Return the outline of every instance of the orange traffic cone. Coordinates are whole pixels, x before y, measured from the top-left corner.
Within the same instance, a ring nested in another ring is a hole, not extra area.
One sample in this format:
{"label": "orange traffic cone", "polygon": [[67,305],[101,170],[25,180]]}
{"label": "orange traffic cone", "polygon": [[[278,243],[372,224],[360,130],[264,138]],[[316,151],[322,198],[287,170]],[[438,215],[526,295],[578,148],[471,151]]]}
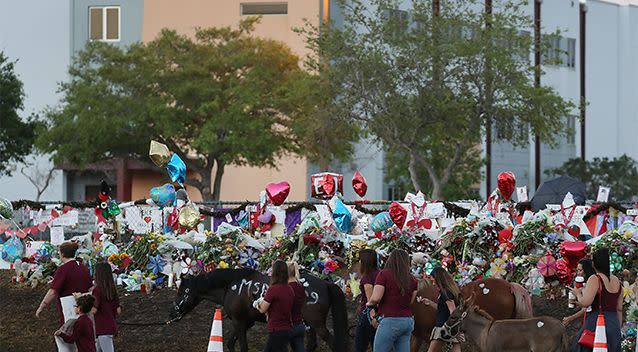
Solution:
{"label": "orange traffic cone", "polygon": [[597,319],[596,326],[595,335],[594,339],[593,352],[607,352],[608,350],[607,346],[606,333],[604,315],[600,314]]}
{"label": "orange traffic cone", "polygon": [[207,352],[223,352],[223,342],[222,319],[222,313],[221,309],[216,309],[212,326],[208,345]]}

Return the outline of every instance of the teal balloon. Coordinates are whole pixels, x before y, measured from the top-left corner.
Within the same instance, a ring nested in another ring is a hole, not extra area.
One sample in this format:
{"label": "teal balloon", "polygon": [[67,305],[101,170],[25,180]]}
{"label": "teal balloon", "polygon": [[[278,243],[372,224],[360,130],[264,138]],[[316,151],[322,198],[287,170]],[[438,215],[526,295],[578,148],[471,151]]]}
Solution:
{"label": "teal balloon", "polygon": [[155,204],[161,208],[168,207],[173,205],[176,199],[176,192],[175,187],[171,184],[168,183],[162,186],[152,188],[150,192],[150,198]]}
{"label": "teal balloon", "polygon": [[337,199],[336,201],[335,208],[333,212],[333,218],[336,224],[338,229],[343,233],[347,233],[350,231],[351,223],[351,214],[349,210],[341,200]]}
{"label": "teal balloon", "polygon": [[388,211],[386,211],[376,215],[373,219],[370,225],[370,229],[374,232],[381,232],[386,230],[393,226],[393,222],[391,217]]}
{"label": "teal balloon", "polygon": [[181,159],[177,153],[173,153],[173,154],[166,167],[169,176],[172,182],[176,182],[183,186],[185,180],[186,172],[186,166],[182,159]]}
{"label": "teal balloon", "polygon": [[23,257],[24,247],[23,243],[17,235],[14,235],[8,239],[4,244],[1,254],[2,259],[8,262],[13,263],[14,261]]}

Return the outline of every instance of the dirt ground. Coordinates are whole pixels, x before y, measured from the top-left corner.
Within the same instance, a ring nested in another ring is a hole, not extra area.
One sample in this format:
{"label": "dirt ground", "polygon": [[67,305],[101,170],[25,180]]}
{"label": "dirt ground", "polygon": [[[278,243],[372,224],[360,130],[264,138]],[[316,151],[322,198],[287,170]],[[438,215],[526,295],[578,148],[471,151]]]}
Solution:
{"label": "dirt ground", "polygon": [[[53,340],[53,334],[57,327],[57,312],[53,306],[47,309],[44,320],[36,320],[34,313],[46,291],[44,287],[34,289],[18,287],[10,282],[11,271],[0,271],[0,352],[25,352],[30,351],[47,352],[56,350]],[[120,325],[120,334],[115,340],[116,351],[152,352],[177,350],[184,351],[204,351],[207,345],[214,311],[214,307],[204,302],[178,323],[159,326],[144,326]],[[147,323],[167,320],[169,310],[175,297],[175,291],[164,289],[149,294],[119,292],[124,314],[118,319],[123,322],[132,322]],[[545,315],[561,318],[568,313],[565,297],[551,301],[543,297],[534,297],[534,312],[536,316]],[[257,324],[248,335],[250,351],[259,351],[263,349],[267,334],[264,324]],[[349,303],[350,326],[354,324],[354,314],[355,304]],[[475,351],[468,343],[463,347],[463,351]],[[224,319],[225,337],[230,324]],[[321,341],[319,351],[329,351]],[[576,326],[571,326],[570,335],[574,335]]]}

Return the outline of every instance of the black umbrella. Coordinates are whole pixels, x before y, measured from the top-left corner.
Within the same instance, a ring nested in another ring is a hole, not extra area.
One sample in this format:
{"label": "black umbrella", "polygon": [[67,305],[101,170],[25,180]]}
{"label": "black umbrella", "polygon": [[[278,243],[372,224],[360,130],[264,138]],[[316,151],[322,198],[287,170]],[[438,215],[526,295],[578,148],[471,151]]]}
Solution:
{"label": "black umbrella", "polygon": [[536,191],[531,201],[533,210],[536,211],[544,209],[547,204],[561,204],[568,191],[573,195],[574,201],[577,205],[584,205],[586,197],[586,185],[582,182],[569,176],[561,176],[557,178],[543,182]]}

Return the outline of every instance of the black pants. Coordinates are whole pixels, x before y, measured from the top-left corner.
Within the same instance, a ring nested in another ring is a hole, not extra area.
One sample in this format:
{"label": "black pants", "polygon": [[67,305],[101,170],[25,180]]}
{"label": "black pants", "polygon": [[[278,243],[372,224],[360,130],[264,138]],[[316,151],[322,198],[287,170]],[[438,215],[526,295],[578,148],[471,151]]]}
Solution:
{"label": "black pants", "polygon": [[374,344],[375,330],[370,324],[366,313],[362,312],[359,316],[354,342],[355,344],[355,352],[367,352],[369,345],[371,348]]}
{"label": "black pants", "polygon": [[288,352],[288,346],[290,342],[291,331],[278,331],[276,332],[270,332],[268,338],[266,346],[264,352]]}
{"label": "black pants", "polygon": [[290,345],[293,352],[304,352],[304,344],[305,326],[303,322],[302,323],[295,325],[291,333],[290,341]]}

